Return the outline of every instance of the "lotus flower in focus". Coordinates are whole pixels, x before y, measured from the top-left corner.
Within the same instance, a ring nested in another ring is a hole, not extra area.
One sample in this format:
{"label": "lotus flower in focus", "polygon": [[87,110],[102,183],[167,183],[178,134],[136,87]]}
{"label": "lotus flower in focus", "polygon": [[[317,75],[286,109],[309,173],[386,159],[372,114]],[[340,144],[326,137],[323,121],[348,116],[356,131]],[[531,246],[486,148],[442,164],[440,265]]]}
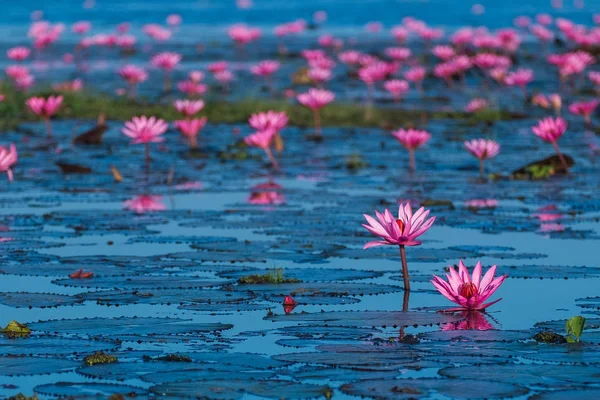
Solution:
{"label": "lotus flower in focus", "polygon": [[451,301],[459,305],[460,307],[444,310],[449,312],[458,311],[481,311],[501,300],[501,299],[485,303],[494,293],[506,279],[507,275],[495,277],[496,269],[496,265],[492,266],[482,278],[482,267],[481,262],[477,263],[471,276],[461,259],[457,272],[453,266],[449,266],[449,273],[445,275],[448,281],[445,281],[434,274],[432,283],[441,294]]}

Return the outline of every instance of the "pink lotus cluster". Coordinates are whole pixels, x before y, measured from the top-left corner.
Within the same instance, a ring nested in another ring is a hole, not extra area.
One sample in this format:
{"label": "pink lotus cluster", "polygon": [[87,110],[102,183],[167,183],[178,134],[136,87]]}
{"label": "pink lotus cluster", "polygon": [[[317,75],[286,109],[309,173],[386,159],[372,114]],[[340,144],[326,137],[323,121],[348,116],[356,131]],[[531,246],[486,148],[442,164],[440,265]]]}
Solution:
{"label": "pink lotus cluster", "polygon": [[446,312],[463,311],[482,311],[501,300],[501,299],[485,303],[490,298],[506,279],[507,275],[495,277],[496,269],[495,265],[489,268],[487,272],[482,276],[483,272],[481,262],[477,263],[471,276],[461,259],[458,266],[458,271],[452,266],[448,267],[449,272],[446,276],[446,281],[434,275],[431,282],[442,295],[459,306],[458,307],[445,310]]}
{"label": "pink lotus cluster", "polygon": [[228,34],[231,39],[238,44],[243,45],[247,44],[260,38],[261,36],[261,30],[257,28],[251,28],[245,25],[241,24],[231,26],[228,30]]}
{"label": "pink lotus cluster", "polygon": [[385,82],[384,85],[385,89],[392,94],[392,96],[397,103],[402,97],[409,89],[409,85],[406,81],[398,79],[393,79]]}
{"label": "pink lotus cluster", "polygon": [[526,85],[533,81],[534,77],[533,71],[531,69],[519,68],[517,71],[511,72],[507,74],[504,81],[507,85],[512,86],[517,86],[521,88],[523,92],[524,97],[527,97]]}
{"label": "pink lotus cluster", "polygon": [[19,47],[15,47],[8,49],[7,54],[8,58],[14,61],[19,61],[17,62],[23,61],[28,58],[31,52],[32,51],[28,48],[23,46],[17,46]]}
{"label": "pink lotus cluster", "polygon": [[244,139],[249,146],[262,148],[265,152],[271,163],[274,168],[278,170],[279,166],[270,148],[273,141],[275,142],[275,147],[278,152],[283,152],[283,140],[281,136],[281,130],[288,124],[288,117],[286,113],[269,110],[270,111],[253,114],[248,121],[250,126],[258,131]]}

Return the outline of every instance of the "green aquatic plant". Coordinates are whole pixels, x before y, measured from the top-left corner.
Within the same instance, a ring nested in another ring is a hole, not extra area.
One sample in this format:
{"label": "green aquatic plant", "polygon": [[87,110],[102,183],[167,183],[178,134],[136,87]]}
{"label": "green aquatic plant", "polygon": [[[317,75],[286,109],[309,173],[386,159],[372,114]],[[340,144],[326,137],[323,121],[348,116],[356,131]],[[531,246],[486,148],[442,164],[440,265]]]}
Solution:
{"label": "green aquatic plant", "polygon": [[29,335],[31,331],[27,326],[16,321],[12,319],[7,325],[7,326],[0,331],[2,333],[10,338],[25,337]]}
{"label": "green aquatic plant", "polygon": [[575,316],[567,320],[565,327],[567,332],[566,339],[568,343],[573,343],[580,342],[580,338],[582,334],[585,327],[586,319],[581,316]]}
{"label": "green aquatic plant", "polygon": [[115,363],[118,361],[116,357],[107,354],[101,351],[100,351],[85,357],[83,362],[89,366],[91,366],[99,364],[106,364]]}
{"label": "green aquatic plant", "polygon": [[283,268],[278,268],[270,270],[265,274],[254,274],[239,278],[238,281],[239,284],[264,284],[268,283],[273,284],[296,283],[302,282],[298,279],[294,278],[287,278],[284,276],[284,272]]}

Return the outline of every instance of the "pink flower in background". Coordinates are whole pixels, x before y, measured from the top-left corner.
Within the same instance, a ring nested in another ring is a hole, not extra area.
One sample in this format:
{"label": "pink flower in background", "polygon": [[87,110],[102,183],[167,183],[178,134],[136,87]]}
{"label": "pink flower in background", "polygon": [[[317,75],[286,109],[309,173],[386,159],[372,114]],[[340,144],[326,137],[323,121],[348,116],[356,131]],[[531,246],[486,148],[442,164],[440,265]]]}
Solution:
{"label": "pink flower in background", "polygon": [[48,137],[52,136],[52,131],[50,121],[50,119],[58,110],[63,101],[63,96],[50,96],[46,99],[42,97],[32,97],[27,100],[26,104],[31,111],[45,120],[47,133]]}
{"label": "pink flower in background", "polygon": [[403,146],[409,151],[409,159],[410,171],[415,171],[416,166],[415,161],[414,150],[424,145],[430,140],[431,136],[428,132],[422,130],[410,129],[399,129],[399,130],[392,132],[392,136]]}
{"label": "pink flower in background", "polygon": [[119,76],[126,81],[129,85],[136,85],[147,80],[148,76],[147,72],[144,69],[131,64],[127,64],[119,69],[118,72]]}
{"label": "pink flower in background", "polygon": [[175,126],[188,140],[191,148],[195,148],[197,145],[197,135],[203,129],[208,119],[204,117],[199,119],[193,119],[177,120],[173,122]]}
{"label": "pink flower in background", "polygon": [[514,25],[520,28],[526,28],[532,23],[531,18],[530,18],[526,16],[517,16],[513,21]]}
{"label": "pink flower in background", "polygon": [[174,102],[174,106],[178,112],[182,114],[184,117],[188,118],[192,117],[199,112],[204,108],[204,101],[200,100],[177,100]]}
{"label": "pink flower in background", "polygon": [[553,32],[543,26],[539,25],[533,25],[529,28],[531,33],[535,36],[542,42],[547,42],[553,39],[555,37],[554,36]]}
{"label": "pink flower in background", "polygon": [[532,128],[533,133],[545,141],[552,144],[560,159],[566,173],[568,170],[568,165],[565,158],[560,151],[557,142],[560,137],[564,134],[567,128],[567,123],[560,117],[555,118],[549,117],[539,121],[537,125]]}
{"label": "pink flower in background", "polygon": [[164,211],[166,208],[162,200],[162,196],[145,195],[141,195],[133,198],[129,200],[123,202],[123,208],[132,211],[136,213],[141,214],[149,212]]}
{"label": "pink flower in background", "polygon": [[361,55],[361,53],[357,51],[353,50],[350,50],[339,53],[338,58],[342,63],[349,65],[357,65],[359,62]]}
{"label": "pink flower in background", "polygon": [[432,54],[444,61],[448,60],[455,56],[455,51],[452,47],[444,45],[437,45],[439,46],[435,46],[432,50]]}
{"label": "pink flower in background", "polygon": [[313,111],[314,120],[316,136],[318,137],[322,137],[320,122],[320,117],[319,110],[328,104],[334,101],[335,97],[334,93],[326,90],[318,89],[311,89],[306,93],[298,94],[297,99],[301,104]]}
{"label": "pink flower in background", "polygon": [[75,23],[74,23],[71,28],[72,32],[73,32],[77,34],[84,34],[88,32],[91,28],[91,23],[87,21],[80,21]]}
{"label": "pink flower in background", "polygon": [[215,73],[214,75],[215,79],[221,83],[226,84],[230,82],[234,79],[234,75],[231,71],[227,70],[223,70],[225,71],[220,71]]}
{"label": "pink flower in background", "polygon": [[311,81],[317,84],[321,84],[331,79],[332,77],[332,71],[328,69],[316,68],[312,68],[310,69],[309,69],[307,74]]}
{"label": "pink flower in background", "polygon": [[463,262],[459,260],[458,273],[453,266],[448,266],[449,272],[446,276],[448,282],[434,275],[431,282],[442,295],[451,301],[459,305],[459,307],[446,310],[447,312],[460,311],[481,311],[501,300],[499,299],[491,302],[485,303],[503,283],[507,276],[506,274],[495,278],[496,269],[495,265],[490,268],[482,278],[482,267],[481,262],[477,263],[471,276]]}
{"label": "pink flower in background", "polygon": [[11,48],[7,51],[7,54],[8,58],[14,61],[22,61],[28,58],[31,52],[32,51],[28,48],[23,46],[19,46]]}
{"label": "pink flower in background", "polygon": [[149,37],[155,40],[160,41],[166,41],[172,36],[172,32],[168,29],[161,26],[157,24],[146,24],[143,28],[143,32]]}
{"label": "pink flower in background", "polygon": [[385,49],[385,54],[390,58],[395,61],[400,62],[405,62],[411,57],[412,53],[410,49],[403,47],[391,47]]}
{"label": "pink flower in background", "polygon": [[505,78],[505,83],[510,86],[517,86],[521,88],[525,97],[527,96],[526,85],[533,81],[534,77],[533,71],[530,69],[520,68],[513,72],[508,73]]}
{"label": "pink flower in background", "polygon": [[193,70],[195,71],[190,71],[189,75],[188,73],[189,78],[192,82],[197,83],[201,82],[204,78],[204,73],[201,71]]}
{"label": "pink flower in background", "polygon": [[534,134],[541,138],[545,141],[552,143],[557,142],[560,137],[564,134],[567,128],[567,124],[565,120],[559,117],[556,118],[548,117],[547,118],[540,120],[537,125],[532,128]]}
{"label": "pink flower in background", "polygon": [[34,84],[35,80],[33,76],[32,75],[29,75],[22,77],[15,80],[15,85],[18,90],[25,92],[27,92],[30,87]]}
{"label": "pink flower in background", "polygon": [[421,94],[423,94],[422,80],[424,80],[426,72],[425,68],[419,66],[415,66],[408,70],[403,74],[407,81],[413,82]]}
{"label": "pink flower in background", "polygon": [[320,11],[316,11],[313,15],[313,22],[316,24],[321,24],[327,21],[328,16],[326,12],[322,10],[318,10]]}
{"label": "pink flower in background", "polygon": [[588,77],[591,83],[593,83],[596,87],[600,86],[600,72],[596,71],[591,71],[588,73]]}
{"label": "pink flower in background", "polygon": [[198,95],[202,95],[206,93],[208,88],[205,84],[197,83],[191,80],[185,80],[187,81],[182,81],[177,84],[177,89],[191,97]]}
{"label": "pink flower in background", "polygon": [[474,32],[472,28],[468,27],[464,27],[457,30],[451,37],[451,43],[456,46],[461,47],[466,45],[472,42],[474,36]]}
{"label": "pink flower in background", "polygon": [[238,44],[243,45],[247,44],[260,38],[261,34],[261,30],[257,28],[251,28],[243,24],[237,24],[232,26],[228,30],[228,34],[231,39]]}
{"label": "pink flower in background", "polygon": [[12,142],[9,148],[3,147],[5,146],[0,146],[0,172],[6,172],[9,180],[11,182],[13,181],[13,177],[12,166],[17,163],[18,157],[16,147]]}
{"label": "pink flower in background", "polygon": [[289,119],[285,112],[280,112],[269,110],[270,111],[252,114],[248,121],[250,126],[258,131],[267,131],[272,130],[278,132],[282,130],[287,124]]}
{"label": "pink flower in background", "polygon": [[543,13],[541,14],[536,15],[536,20],[539,24],[544,25],[551,25],[553,21],[553,20],[552,16],[548,14]]}
{"label": "pink flower in background", "polygon": [[182,21],[182,17],[178,14],[171,14],[167,16],[166,21],[169,26],[177,26],[181,25]]}
{"label": "pink flower in background", "polygon": [[139,117],[133,117],[131,121],[125,122],[125,128],[123,128],[121,132],[132,139],[131,144],[147,144],[153,142],[160,142],[164,141],[163,135],[166,131],[168,127],[167,123],[163,120],[152,116],[150,117],[143,116]]}
{"label": "pink flower in background", "polygon": [[266,182],[268,183],[259,184],[253,187],[248,198],[248,203],[255,205],[278,205],[283,204],[285,201],[284,195],[279,192],[283,189],[279,184],[272,182]]}
{"label": "pink flower in background", "polygon": [[302,93],[297,96],[298,101],[303,105],[314,111],[314,110],[318,110],[330,103],[335,99],[335,95],[331,92],[326,90],[316,89],[309,89],[308,93]]}
{"label": "pink flower in background", "polygon": [[541,107],[545,109],[547,109],[551,107],[550,101],[548,99],[545,95],[541,94],[534,94],[532,97],[532,105]]}
{"label": "pink flower in background", "polygon": [[453,78],[458,72],[455,66],[452,62],[446,62],[438,64],[434,67],[434,75],[438,77],[443,79],[450,88],[453,86]]}
{"label": "pink flower in background", "polygon": [[484,177],[484,163],[486,159],[492,158],[499,154],[500,150],[500,145],[496,142],[492,140],[486,139],[472,139],[474,140],[464,142],[466,149],[474,156],[480,160],[480,177]]}
{"label": "pink flower in background", "polygon": [[207,68],[210,72],[214,74],[225,71],[228,69],[228,62],[226,61],[219,61],[209,64]]}
{"label": "pink flower in background", "polygon": [[590,101],[576,102],[571,104],[569,107],[569,111],[574,115],[583,116],[586,124],[591,125],[591,116],[598,105],[600,101],[596,100],[592,100]]}
{"label": "pink flower in background", "polygon": [[131,35],[122,35],[115,38],[115,44],[124,50],[128,50],[133,48],[135,45],[137,41],[136,37],[135,37]]}
{"label": "pink flower in background", "polygon": [[246,144],[251,147],[255,147],[263,149],[267,156],[271,164],[275,170],[279,170],[279,165],[274,156],[270,148],[272,141],[276,134],[275,130],[270,130],[259,131],[244,138]]}
{"label": "pink flower in background", "polygon": [[479,98],[477,98],[470,101],[465,108],[465,111],[469,113],[474,113],[487,109],[489,105],[487,100]]}
{"label": "pink flower in background", "polygon": [[178,65],[182,58],[180,54],[173,52],[161,52],[151,58],[151,64],[156,67],[168,71],[174,68]]}
{"label": "pink flower in background", "polygon": [[401,44],[405,42],[409,35],[409,31],[404,27],[399,25],[399,26],[392,27],[391,32],[392,35],[397,42]]}
{"label": "pink flower in background", "polygon": [[399,101],[404,94],[409,90],[409,85],[406,81],[398,79],[392,79],[394,80],[389,80],[384,83],[384,86],[387,91],[391,93],[395,101]]}
{"label": "pink flower in background", "polygon": [[10,77],[11,79],[16,80],[24,78],[31,75],[30,74],[29,70],[27,67],[19,65],[10,65],[5,68],[5,71],[6,75]]}
{"label": "pink flower in background", "polygon": [[259,63],[251,67],[251,72],[256,75],[264,77],[268,77],[275,73],[279,68],[281,64],[277,61],[267,60]]}

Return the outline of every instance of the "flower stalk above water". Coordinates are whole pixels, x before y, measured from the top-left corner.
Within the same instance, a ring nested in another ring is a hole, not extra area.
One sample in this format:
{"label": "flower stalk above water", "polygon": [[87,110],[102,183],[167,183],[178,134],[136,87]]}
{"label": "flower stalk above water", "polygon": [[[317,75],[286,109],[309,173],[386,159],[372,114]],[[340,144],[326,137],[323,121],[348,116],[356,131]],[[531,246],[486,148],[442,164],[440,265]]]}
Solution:
{"label": "flower stalk above water", "polygon": [[383,239],[379,241],[372,241],[365,244],[364,249],[385,245],[399,245],[405,291],[410,291],[410,282],[405,250],[405,246],[416,246],[421,244],[421,241],[415,240],[429,229],[435,220],[435,217],[427,218],[430,212],[422,207],[413,215],[411,204],[407,203],[399,205],[398,218],[394,218],[390,211],[386,209],[383,213],[375,212],[377,220],[367,214],[363,214],[368,223],[362,225],[371,233]]}

